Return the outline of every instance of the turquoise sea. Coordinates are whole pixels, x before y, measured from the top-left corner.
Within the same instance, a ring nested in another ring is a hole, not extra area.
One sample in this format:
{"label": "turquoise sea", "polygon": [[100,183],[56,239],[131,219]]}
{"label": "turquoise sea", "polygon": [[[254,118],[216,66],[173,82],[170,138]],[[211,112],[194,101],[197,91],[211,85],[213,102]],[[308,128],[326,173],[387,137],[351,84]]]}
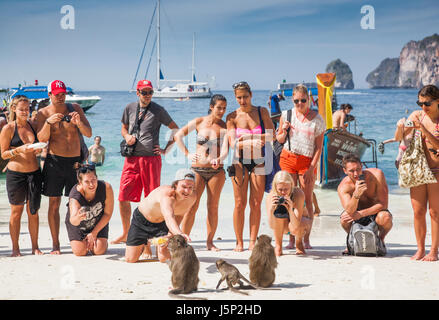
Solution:
{"label": "turquoise sea", "polygon": [[[338,105],[349,102],[354,108],[351,114],[355,116],[357,133],[362,132],[364,137],[368,139],[374,139],[379,142],[393,137],[397,120],[418,108],[415,102],[417,98],[417,90],[382,90],[361,89],[357,90],[336,91]],[[86,113],[93,130],[93,137],[99,134],[102,138],[102,144],[106,149],[106,158],[104,166],[99,168],[97,172],[100,179],[108,181],[112,184],[117,199],[120,177],[124,158],[120,156],[119,145],[122,138],[120,134],[122,112],[128,103],[136,100],[136,94],[123,91],[111,92],[105,91],[77,92],[82,95],[98,95],[103,99]],[[190,120],[196,117],[206,115],[209,107],[209,99],[197,99],[185,101],[175,101],[171,99],[152,99],[165,107],[178,126],[182,127]],[[394,163],[398,148],[396,143],[386,144],[384,154],[378,153],[378,167],[384,171],[391,193],[398,194],[408,192],[398,187],[398,178]],[[177,169],[184,167],[189,167],[189,162],[175,145],[163,159],[162,175],[161,180],[163,184],[170,184]],[[270,90],[253,91],[252,104],[266,107]],[[231,181],[227,179],[221,198],[226,203],[228,208],[233,208],[233,195]],[[0,177],[0,202],[2,209],[6,209],[8,203],[5,185],[5,177],[3,173]],[[228,102],[227,113],[236,109],[238,105],[234,98],[233,91],[217,91],[226,97]],[[323,190],[316,193],[323,199],[337,197],[334,190]],[[166,127],[162,127],[160,138],[161,147],[165,146],[166,138],[170,133]],[[0,210],[0,223],[7,223],[9,216],[9,210]],[[291,99],[281,102],[281,108],[285,110],[292,107]],[[194,133],[188,137],[189,149],[193,150],[195,146]],[[117,204],[112,221],[120,222]],[[371,159],[371,153],[369,149],[364,156],[363,160]],[[93,144],[93,138],[86,138],[87,145]],[[202,202],[200,208],[206,205]]]}

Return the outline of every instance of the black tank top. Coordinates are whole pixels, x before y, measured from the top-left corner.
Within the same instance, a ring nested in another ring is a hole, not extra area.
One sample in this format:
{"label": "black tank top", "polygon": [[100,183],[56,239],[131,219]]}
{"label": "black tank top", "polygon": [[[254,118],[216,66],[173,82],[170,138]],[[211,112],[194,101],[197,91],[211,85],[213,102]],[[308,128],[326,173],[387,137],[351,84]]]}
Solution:
{"label": "black tank top", "polygon": [[[96,225],[101,219],[104,212],[106,196],[106,186],[104,181],[99,180],[98,185],[95,196],[91,201],[87,201],[79,191],[77,191],[77,184],[72,188],[69,195],[69,199],[71,198],[77,200],[82,207],[87,207],[88,211],[86,220],[81,221],[78,227],[85,232],[89,232],[93,230]],[[66,222],[68,221],[70,224],[70,210],[68,205],[66,217]]]}
{"label": "black tank top", "polygon": [[[14,134],[12,138],[10,143],[10,147],[19,147],[25,144],[23,142],[19,135],[18,130],[17,124],[15,121],[15,127]],[[31,129],[34,134],[35,140],[34,138],[34,143],[38,142],[37,135],[31,124],[27,121],[27,125],[28,123]]]}

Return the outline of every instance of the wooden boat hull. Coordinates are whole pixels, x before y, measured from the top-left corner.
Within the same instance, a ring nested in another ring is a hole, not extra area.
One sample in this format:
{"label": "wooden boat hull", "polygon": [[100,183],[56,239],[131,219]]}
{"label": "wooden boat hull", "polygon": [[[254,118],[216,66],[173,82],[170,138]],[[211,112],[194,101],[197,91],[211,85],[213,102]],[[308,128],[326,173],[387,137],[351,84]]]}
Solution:
{"label": "wooden boat hull", "polygon": [[351,133],[344,130],[326,130],[321,159],[316,182],[319,187],[326,187],[331,188],[336,187],[345,175],[343,169],[342,162],[343,156],[349,153],[353,153],[361,159],[365,152],[372,144],[360,136]]}

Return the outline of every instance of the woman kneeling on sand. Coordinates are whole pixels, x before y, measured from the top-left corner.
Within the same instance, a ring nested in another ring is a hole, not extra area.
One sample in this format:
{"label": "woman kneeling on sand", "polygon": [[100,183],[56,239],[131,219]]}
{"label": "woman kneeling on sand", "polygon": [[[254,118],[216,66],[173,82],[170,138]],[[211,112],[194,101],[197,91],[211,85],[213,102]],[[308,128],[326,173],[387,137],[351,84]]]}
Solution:
{"label": "woman kneeling on sand", "polygon": [[25,203],[27,203],[26,210],[28,217],[28,227],[32,244],[32,254],[41,255],[43,254],[38,247],[38,240],[39,220],[38,211],[40,207],[42,176],[36,156],[42,149],[27,148],[29,145],[38,142],[36,133],[29,119],[29,100],[23,96],[19,96],[12,99],[10,106],[10,122],[2,129],[0,137],[1,149],[1,157],[8,160],[6,176],[6,186],[9,202],[11,206],[11,215],[9,224],[9,228],[12,241],[12,257],[21,256],[19,245],[19,241],[21,218]]}
{"label": "woman kneeling on sand", "polygon": [[285,171],[278,171],[274,177],[272,184],[272,189],[266,198],[266,202],[269,224],[274,233],[275,243],[275,252],[277,256],[282,256],[282,242],[283,234],[289,233],[295,236],[296,254],[305,254],[303,242],[303,237],[308,233],[311,228],[312,222],[310,218],[303,214],[305,197],[304,193],[299,187],[295,187],[294,181],[291,175]]}
{"label": "woman kneeling on sand", "polygon": [[[218,225],[218,209],[220,197],[225,181],[225,173],[222,162],[228,153],[228,144],[226,124],[222,119],[226,111],[227,102],[225,97],[217,93],[211,97],[209,112],[207,116],[197,118],[192,120],[185,126],[178,131],[175,136],[176,143],[193,164],[191,168],[195,173],[196,177],[195,186],[195,190],[197,190],[197,201],[191,209],[189,214],[185,215],[181,223],[181,228],[184,234],[189,235],[194,223],[196,213],[198,209],[201,196],[205,188],[207,189],[207,238],[206,245],[208,250],[220,251],[213,243],[213,239]],[[190,154],[182,139],[194,130],[197,132],[196,139],[196,153]]]}
{"label": "woman kneeling on sand", "polygon": [[108,245],[108,240],[109,222],[113,212],[114,202],[114,197],[111,185],[107,182],[98,180],[94,165],[81,165],[78,169],[77,174],[78,182],[71,190],[69,196],[69,203],[65,221],[68,234],[73,253],[77,256],[85,256],[89,252],[95,255],[101,255],[106,252]]}

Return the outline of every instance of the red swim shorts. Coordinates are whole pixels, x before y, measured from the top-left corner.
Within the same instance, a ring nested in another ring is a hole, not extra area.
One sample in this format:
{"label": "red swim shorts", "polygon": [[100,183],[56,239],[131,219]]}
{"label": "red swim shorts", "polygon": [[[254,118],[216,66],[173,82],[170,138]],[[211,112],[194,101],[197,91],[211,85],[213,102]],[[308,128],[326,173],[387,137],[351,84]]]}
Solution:
{"label": "red swim shorts", "polygon": [[143,188],[144,198],[153,190],[159,186],[160,186],[160,181],[162,162],[161,156],[151,156],[139,157],[133,156],[131,157],[126,157],[125,160],[120,182],[119,197],[118,201],[123,201],[140,202]]}
{"label": "red swim shorts", "polygon": [[303,175],[307,171],[311,164],[312,158],[301,155],[296,154],[283,149],[280,156],[279,164],[282,170],[288,172],[292,174],[296,174]]}

